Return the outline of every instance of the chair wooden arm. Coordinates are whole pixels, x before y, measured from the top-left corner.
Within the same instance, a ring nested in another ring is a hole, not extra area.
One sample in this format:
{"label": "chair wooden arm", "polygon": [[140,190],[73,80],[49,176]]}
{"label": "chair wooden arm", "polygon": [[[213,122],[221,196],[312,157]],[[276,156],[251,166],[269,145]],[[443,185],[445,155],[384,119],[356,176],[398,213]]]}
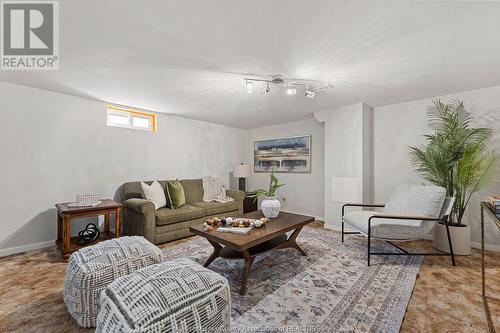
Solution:
{"label": "chair wooden arm", "polygon": [[369,220],[376,218],[404,220],[414,220],[435,221],[441,221],[444,219],[440,218],[436,218],[429,216],[420,216],[402,215],[382,214],[378,214],[370,217]]}
{"label": "chair wooden arm", "polygon": [[342,218],[344,215],[345,207],[385,207],[385,204],[373,204],[355,203],[347,203],[342,206]]}

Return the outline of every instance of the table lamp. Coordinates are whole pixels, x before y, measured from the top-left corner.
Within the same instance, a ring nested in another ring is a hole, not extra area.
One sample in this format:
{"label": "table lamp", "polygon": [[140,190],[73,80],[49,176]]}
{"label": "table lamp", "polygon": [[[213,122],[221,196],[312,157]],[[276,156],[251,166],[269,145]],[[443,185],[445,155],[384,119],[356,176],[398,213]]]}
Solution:
{"label": "table lamp", "polygon": [[251,170],[250,165],[244,164],[245,163],[241,163],[239,164],[234,166],[233,173],[233,177],[238,178],[239,178],[239,189],[243,191],[246,191],[246,178],[250,176],[251,172]]}

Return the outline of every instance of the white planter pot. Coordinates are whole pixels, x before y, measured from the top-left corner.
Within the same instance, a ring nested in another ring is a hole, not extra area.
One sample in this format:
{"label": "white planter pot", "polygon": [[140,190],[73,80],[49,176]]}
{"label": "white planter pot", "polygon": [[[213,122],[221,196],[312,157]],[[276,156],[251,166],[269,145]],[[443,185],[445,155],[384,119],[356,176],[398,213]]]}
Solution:
{"label": "white planter pot", "polygon": [[267,197],[262,201],[261,205],[261,209],[265,217],[270,218],[274,218],[278,216],[280,211],[281,205],[280,201],[275,197]]}
{"label": "white planter pot", "polygon": [[[461,227],[453,226],[449,226],[450,234],[452,242],[453,250],[454,254],[459,255],[471,255],[471,231],[470,226],[466,225]],[[447,235],[446,230],[446,226],[438,223],[434,228],[433,241],[433,247],[438,250],[442,252],[449,253],[449,247]]]}

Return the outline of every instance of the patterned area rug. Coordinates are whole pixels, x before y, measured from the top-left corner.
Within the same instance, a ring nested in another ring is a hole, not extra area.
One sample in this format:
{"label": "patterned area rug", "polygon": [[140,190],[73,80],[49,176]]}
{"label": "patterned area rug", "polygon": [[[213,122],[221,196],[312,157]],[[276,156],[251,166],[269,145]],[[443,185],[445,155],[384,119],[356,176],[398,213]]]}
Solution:
{"label": "patterned area rug", "polygon": [[[240,297],[239,292],[243,261],[218,258],[208,267],[228,279],[232,293],[232,321],[231,326],[233,332],[271,332],[275,331],[312,332],[398,332],[423,258],[419,256],[373,256],[370,268],[366,264],[366,238],[353,236],[348,237],[345,243],[341,243],[339,234],[324,229],[304,228],[298,238],[298,242],[307,253],[307,257],[301,256],[299,252],[293,249],[274,250],[257,257],[253,263],[248,282],[246,295]],[[202,264],[212,251],[212,247],[204,238],[195,239],[163,250],[167,259],[188,258]],[[373,249],[389,251],[397,250],[384,243],[374,242]]]}

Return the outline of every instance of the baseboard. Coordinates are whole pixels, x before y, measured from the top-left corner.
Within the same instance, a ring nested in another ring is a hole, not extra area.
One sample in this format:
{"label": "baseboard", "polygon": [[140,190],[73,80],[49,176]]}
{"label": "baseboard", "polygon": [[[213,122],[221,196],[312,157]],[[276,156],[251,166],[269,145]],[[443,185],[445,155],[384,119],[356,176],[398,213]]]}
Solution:
{"label": "baseboard", "polygon": [[[299,212],[284,210],[280,210],[283,212],[291,213],[295,214],[304,215],[309,215],[310,217],[310,214],[303,213]],[[324,221],[324,217],[316,216],[312,216],[314,217],[316,221],[322,221],[322,222]]]}
{"label": "baseboard", "polygon": [[[338,232],[341,232],[341,228],[340,226],[336,226],[329,224],[328,224],[325,222],[324,228]],[[346,224],[344,227],[346,232],[357,232],[357,230],[351,228]]]}
{"label": "baseboard", "polygon": [[[485,244],[485,249],[489,251],[498,252],[500,252],[500,247],[499,245],[489,244]],[[474,248],[479,249],[481,249],[481,243],[477,242],[471,242],[471,246]]]}
{"label": "baseboard", "polygon": [[336,226],[329,224],[328,225],[325,221],[324,228],[335,231],[340,232],[341,232],[341,227]]}
{"label": "baseboard", "polygon": [[40,249],[52,246],[56,245],[55,244],[55,240],[50,240],[52,241],[48,241],[37,243],[31,244],[15,247],[4,249],[0,249],[0,257],[8,256],[9,255],[16,254],[28,251]]}

